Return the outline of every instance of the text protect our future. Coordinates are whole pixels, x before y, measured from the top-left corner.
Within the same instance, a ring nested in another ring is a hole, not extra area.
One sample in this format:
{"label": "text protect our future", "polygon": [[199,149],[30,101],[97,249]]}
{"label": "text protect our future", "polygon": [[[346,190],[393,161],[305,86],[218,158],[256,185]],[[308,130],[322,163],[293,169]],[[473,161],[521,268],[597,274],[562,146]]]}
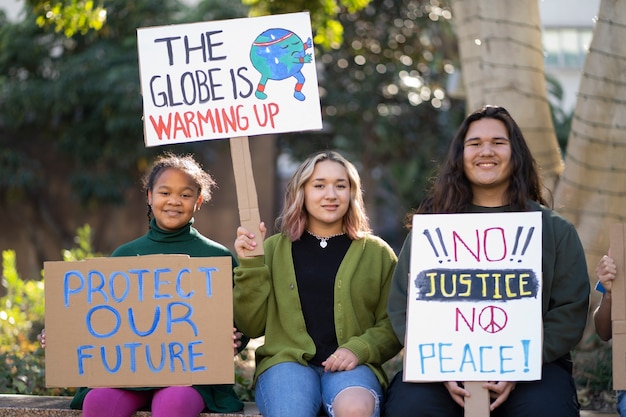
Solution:
{"label": "text protect our future", "polygon": [[[107,274],[97,270],[90,270],[84,273],[77,270],[67,271],[64,276],[63,295],[65,308],[70,308],[73,302],[86,303],[88,309],[85,314],[84,325],[87,332],[93,339],[104,341],[99,347],[93,342],[79,345],[76,349],[76,358],[79,375],[84,374],[87,365],[101,367],[108,373],[116,373],[125,370],[136,372],[143,368],[155,373],[165,370],[172,372],[204,372],[205,366],[201,365],[203,340],[198,340],[198,318],[194,317],[193,298],[207,299],[213,296],[213,274],[217,268],[198,267],[194,272],[188,268],[173,270],[169,268],[142,268],[114,271]],[[203,291],[190,290],[188,283],[192,279],[203,279]],[[124,334],[127,341],[110,346],[105,340],[116,337],[119,342],[120,334]],[[183,342],[176,339],[178,334],[189,334]],[[157,344],[152,336],[159,335]]]}

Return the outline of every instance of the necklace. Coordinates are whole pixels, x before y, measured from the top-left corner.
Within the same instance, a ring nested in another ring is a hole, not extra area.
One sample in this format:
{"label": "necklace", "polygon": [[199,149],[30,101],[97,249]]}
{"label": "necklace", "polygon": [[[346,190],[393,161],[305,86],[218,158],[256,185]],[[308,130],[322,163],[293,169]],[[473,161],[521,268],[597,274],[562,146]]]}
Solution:
{"label": "necklace", "polygon": [[320,241],[319,244],[322,249],[326,248],[328,244],[328,240],[335,237],[341,236],[345,234],[344,232],[325,237],[322,237],[315,234],[308,230],[306,230],[310,235],[316,238]]}

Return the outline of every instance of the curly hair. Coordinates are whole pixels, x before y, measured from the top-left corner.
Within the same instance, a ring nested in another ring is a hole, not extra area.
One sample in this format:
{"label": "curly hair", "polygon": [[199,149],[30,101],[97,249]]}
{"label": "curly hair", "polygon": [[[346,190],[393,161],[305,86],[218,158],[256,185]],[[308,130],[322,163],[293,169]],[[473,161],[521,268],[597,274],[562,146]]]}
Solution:
{"label": "curly hair", "polygon": [[[177,155],[170,152],[165,152],[156,158],[150,170],[143,176],[142,181],[143,189],[146,194],[153,189],[154,185],[163,172],[169,169],[176,169],[190,176],[198,188],[198,197],[202,197],[202,204],[210,201],[212,194],[212,190],[216,187],[216,183],[211,175],[203,169],[200,163],[195,160],[194,156],[190,154],[182,155]],[[150,204],[148,207],[148,220],[150,221],[152,212]]]}

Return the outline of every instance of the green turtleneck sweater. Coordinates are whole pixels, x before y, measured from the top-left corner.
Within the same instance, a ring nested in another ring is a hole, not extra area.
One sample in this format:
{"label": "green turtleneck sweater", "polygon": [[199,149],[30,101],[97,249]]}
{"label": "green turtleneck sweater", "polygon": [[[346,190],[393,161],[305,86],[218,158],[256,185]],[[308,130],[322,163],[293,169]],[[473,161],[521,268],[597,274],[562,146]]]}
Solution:
{"label": "green turtleneck sweater", "polygon": [[[169,232],[159,228],[153,218],[150,223],[150,229],[146,234],[117,248],[111,256],[115,257],[160,254],[186,254],[192,257],[218,257],[229,256],[232,260],[233,268],[237,265],[236,261],[229,250],[224,246],[205,237],[192,227],[193,219],[184,227],[174,232]],[[206,409],[214,412],[225,413],[243,410],[243,404],[235,393],[232,385],[193,385],[203,398]],[[82,409],[83,401],[90,388],[83,387],[78,389],[70,405],[73,409]],[[247,339],[242,341],[242,346],[246,345]],[[155,388],[132,388],[142,390]]]}

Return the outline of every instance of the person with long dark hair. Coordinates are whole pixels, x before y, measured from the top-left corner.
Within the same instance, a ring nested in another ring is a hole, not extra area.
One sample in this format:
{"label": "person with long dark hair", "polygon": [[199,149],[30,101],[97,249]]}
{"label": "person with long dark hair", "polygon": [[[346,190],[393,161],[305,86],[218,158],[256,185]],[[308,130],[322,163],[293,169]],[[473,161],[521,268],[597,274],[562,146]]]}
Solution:
{"label": "person with long dark hair", "polygon": [[[469,115],[462,123],[450,144],[448,153],[425,199],[412,214],[487,213],[540,211],[542,215],[542,310],[543,326],[542,375],[539,381],[485,381],[483,387],[489,391],[491,399],[491,416],[573,417],[579,415],[579,405],[572,373],[571,351],[581,339],[586,323],[589,301],[590,285],[583,248],[575,228],[567,221],[546,205],[537,166],[519,127],[506,109],[496,106],[485,106]],[[472,394],[459,382],[412,383],[403,381],[403,370],[391,381],[385,406],[387,417],[421,416],[463,416],[464,399]],[[400,253],[390,291],[388,311],[396,335],[401,341],[405,341],[407,298],[411,251],[411,232],[409,232]]]}

